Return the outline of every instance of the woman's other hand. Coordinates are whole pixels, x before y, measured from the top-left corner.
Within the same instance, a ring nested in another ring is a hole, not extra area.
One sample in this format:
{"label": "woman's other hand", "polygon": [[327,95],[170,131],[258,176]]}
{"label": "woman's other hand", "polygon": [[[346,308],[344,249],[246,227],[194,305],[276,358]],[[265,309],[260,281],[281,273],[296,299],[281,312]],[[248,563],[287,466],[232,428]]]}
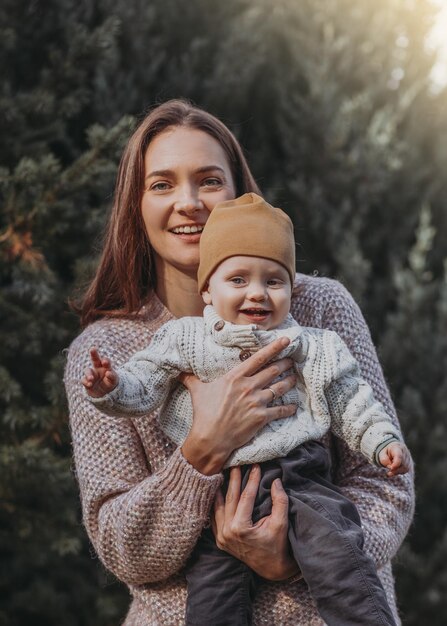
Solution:
{"label": "woman's other hand", "polygon": [[288,499],[280,480],[276,479],[272,484],[271,492],[272,502],[272,511],[270,515],[260,519],[257,523],[252,522],[253,509],[260,482],[261,472],[258,465],[253,465],[245,489],[241,492],[241,472],[239,467],[231,468],[228,488],[225,500],[220,490],[216,497],[212,526],[217,546],[242,561],[258,574],[269,580],[284,580],[298,573],[299,569],[295,561],[289,553],[287,533],[288,521]]}
{"label": "woman's other hand", "polygon": [[292,359],[283,359],[269,364],[289,343],[288,339],[280,338],[260,350],[225,375],[209,383],[203,383],[192,375],[185,374],[179,379],[191,392],[194,416],[192,427],[182,447],[182,455],[201,473],[211,475],[219,472],[232,452],[246,443],[270,421],[294,415],[296,409],[296,405],[267,406],[272,400],[272,390],[277,397],[292,389],[296,382],[296,377],[292,374],[277,382],[272,383],[278,376],[292,367]]}

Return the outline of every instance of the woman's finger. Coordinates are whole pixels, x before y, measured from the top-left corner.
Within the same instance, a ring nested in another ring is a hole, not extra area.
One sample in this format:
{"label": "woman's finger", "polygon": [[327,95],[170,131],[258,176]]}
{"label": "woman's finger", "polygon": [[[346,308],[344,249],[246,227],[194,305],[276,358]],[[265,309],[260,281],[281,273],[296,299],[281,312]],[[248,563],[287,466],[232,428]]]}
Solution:
{"label": "woman's finger", "polygon": [[225,501],[225,505],[224,509],[225,513],[225,521],[231,522],[236,512],[241,494],[241,468],[237,466],[232,468],[231,467],[228,486]]}
{"label": "woman's finger", "polygon": [[273,481],[271,491],[272,504],[271,515],[271,521],[275,524],[276,528],[280,528],[287,526],[288,514],[288,506],[289,504],[288,497],[283,487],[281,480],[278,478]]}
{"label": "woman's finger", "polygon": [[221,489],[219,489],[216,494],[215,500],[214,502],[213,513],[211,517],[211,524],[213,532],[215,537],[217,537],[220,528],[222,528],[225,521],[225,504],[223,495]]}
{"label": "woman's finger", "polygon": [[250,379],[257,385],[262,388],[268,386],[275,379],[280,375],[289,370],[293,367],[293,362],[290,358],[285,358],[270,364],[264,368],[260,371],[251,376]]}
{"label": "woman's finger", "polygon": [[257,495],[261,477],[261,473],[259,465],[253,465],[250,471],[249,479],[243,491],[240,495],[239,502],[234,517],[236,524],[242,527],[252,526],[252,518],[255,501]]}
{"label": "woman's finger", "polygon": [[286,405],[281,405],[269,407],[265,408],[265,423],[269,423],[274,420],[281,419],[295,415],[297,408],[297,406],[293,404]]}
{"label": "woman's finger", "polygon": [[237,372],[245,376],[251,376],[261,369],[278,355],[290,342],[289,338],[284,337],[277,339],[261,349],[252,355],[245,361],[232,370],[233,372]]}
{"label": "woman's finger", "polygon": [[263,399],[265,396],[265,401],[267,404],[272,402],[278,397],[280,397],[292,389],[295,385],[297,380],[295,375],[291,375],[275,383],[270,384],[263,392]]}

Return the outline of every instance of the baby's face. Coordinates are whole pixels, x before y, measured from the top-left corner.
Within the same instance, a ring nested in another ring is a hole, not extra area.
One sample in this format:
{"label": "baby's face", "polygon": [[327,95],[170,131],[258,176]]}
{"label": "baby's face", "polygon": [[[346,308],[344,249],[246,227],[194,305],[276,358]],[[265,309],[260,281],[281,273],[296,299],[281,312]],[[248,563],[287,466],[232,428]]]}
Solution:
{"label": "baby's face", "polygon": [[205,304],[212,304],[219,315],[225,320],[234,324],[255,324],[261,329],[267,330],[277,327],[286,317],[290,309],[291,297],[291,285],[289,275],[286,269],[277,262],[259,257],[241,256],[234,256],[223,261],[210,277],[206,290],[202,294]]}

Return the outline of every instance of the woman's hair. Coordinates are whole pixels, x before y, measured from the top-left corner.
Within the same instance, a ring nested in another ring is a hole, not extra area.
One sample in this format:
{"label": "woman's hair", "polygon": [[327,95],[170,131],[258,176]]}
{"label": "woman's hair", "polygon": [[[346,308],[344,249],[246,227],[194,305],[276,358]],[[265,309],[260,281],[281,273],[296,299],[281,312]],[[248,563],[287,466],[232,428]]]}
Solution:
{"label": "woman's hair", "polygon": [[229,129],[216,117],[184,100],[174,98],[152,109],[139,125],[129,140],[122,156],[118,171],[112,210],[106,229],[103,249],[95,275],[79,303],[71,302],[71,306],[81,316],[81,324],[85,326],[101,316],[123,316],[137,313],[148,299],[148,295],[155,286],[152,249],[146,231],[141,212],[141,201],[144,188],[144,159],[146,151],[152,139],[170,127],[180,126],[204,131],[218,141],[227,156],[233,177],[237,196],[247,192],[259,193],[258,187],[251,173],[239,143]]}

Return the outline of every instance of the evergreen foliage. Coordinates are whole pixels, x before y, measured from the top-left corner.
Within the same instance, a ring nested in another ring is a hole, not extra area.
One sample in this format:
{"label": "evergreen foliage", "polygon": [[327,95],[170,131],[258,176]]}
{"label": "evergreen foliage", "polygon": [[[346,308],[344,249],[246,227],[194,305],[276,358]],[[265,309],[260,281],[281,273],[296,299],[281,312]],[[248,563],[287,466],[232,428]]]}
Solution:
{"label": "evergreen foliage", "polygon": [[447,159],[447,90],[433,94],[428,77],[435,58],[423,46],[436,11],[428,0],[377,0],[373,3],[348,0],[229,0],[225,2],[166,0],[4,0],[0,7],[0,69],[3,80],[0,95],[0,346],[0,552],[0,625],[106,626],[120,623],[127,604],[127,593],[95,560],[81,524],[77,488],[73,474],[67,412],[62,384],[63,352],[78,331],[78,323],[65,302],[76,286],[82,285],[93,268],[100,235],[110,205],[118,158],[135,119],[150,105],[174,97],[188,97],[229,123],[245,147],[258,182],[270,201],[287,209],[295,222],[300,270],[340,278],[359,301],[371,328],[417,467],[418,508],[414,525],[396,560],[399,601],[405,624],[439,626],[447,621],[447,545],[445,505],[447,498],[447,378],[447,227],[445,163]]}

